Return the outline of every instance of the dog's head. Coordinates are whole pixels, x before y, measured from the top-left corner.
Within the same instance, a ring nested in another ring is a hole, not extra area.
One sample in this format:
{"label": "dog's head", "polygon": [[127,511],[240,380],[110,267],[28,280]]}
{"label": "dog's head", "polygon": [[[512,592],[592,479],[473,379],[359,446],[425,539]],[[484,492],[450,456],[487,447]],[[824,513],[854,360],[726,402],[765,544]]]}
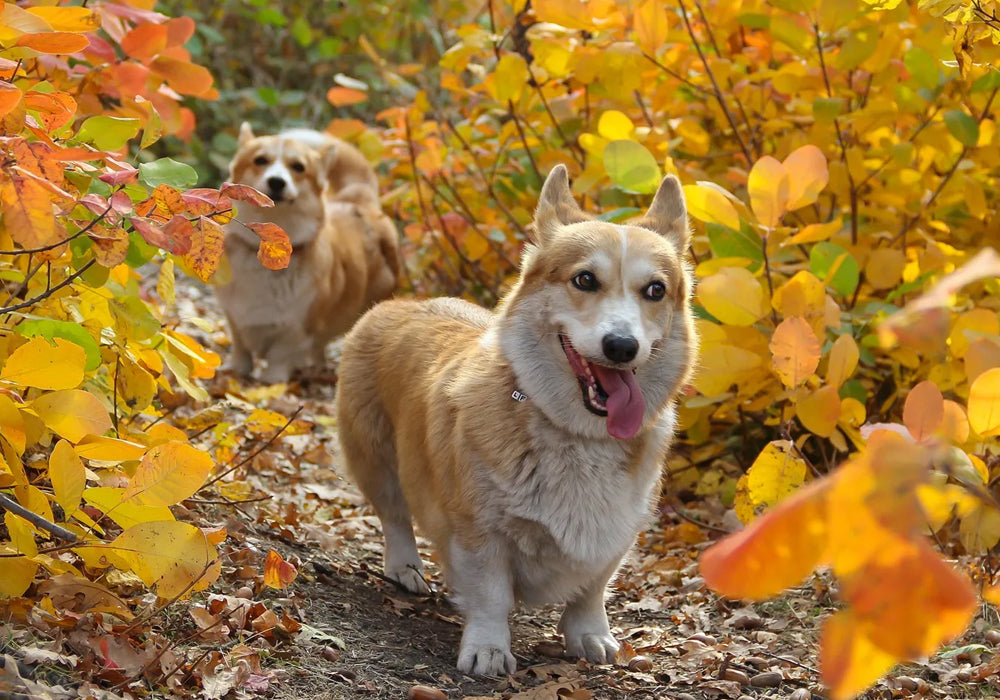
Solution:
{"label": "dog's head", "polygon": [[[580,210],[572,196],[565,167],[557,165],[544,183],[535,217],[535,242],[525,252],[521,278],[504,307],[504,351],[513,363],[524,392],[550,416],[583,434],[607,433],[622,440],[634,437],[648,420],[660,414],[687,375],[695,341],[690,307],[691,275],[685,260],[689,230],[680,182],[672,175],[663,180],[645,216],[619,225],[597,220]],[[521,329],[528,325],[537,337],[530,341]]]}
{"label": "dog's head", "polygon": [[251,186],[267,195],[274,201],[276,209],[285,206],[293,206],[299,210],[315,208],[320,211],[322,194],[325,184],[324,165],[318,151],[309,143],[285,134],[255,136],[249,123],[244,122],[239,133],[238,150],[230,164],[230,178],[233,182]]}

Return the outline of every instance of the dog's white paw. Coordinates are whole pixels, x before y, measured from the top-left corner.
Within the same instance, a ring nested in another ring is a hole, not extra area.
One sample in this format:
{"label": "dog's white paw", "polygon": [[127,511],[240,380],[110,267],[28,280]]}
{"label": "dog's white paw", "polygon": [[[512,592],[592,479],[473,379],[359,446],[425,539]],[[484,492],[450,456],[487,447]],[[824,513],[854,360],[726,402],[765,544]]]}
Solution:
{"label": "dog's white paw", "polygon": [[584,633],[576,635],[566,635],[566,649],[568,655],[583,658],[594,664],[610,664],[614,662],[617,653],[620,648],[619,644],[609,632],[600,632],[596,633]]}
{"label": "dog's white paw", "polygon": [[391,569],[387,568],[385,572],[386,577],[396,582],[408,591],[418,595],[429,595],[431,591],[420,570],[412,565],[406,566],[394,567]]}
{"label": "dog's white paw", "polygon": [[463,644],[460,650],[457,667],[461,672],[481,676],[502,676],[516,671],[516,662],[509,649],[494,645],[469,643],[471,644]]}

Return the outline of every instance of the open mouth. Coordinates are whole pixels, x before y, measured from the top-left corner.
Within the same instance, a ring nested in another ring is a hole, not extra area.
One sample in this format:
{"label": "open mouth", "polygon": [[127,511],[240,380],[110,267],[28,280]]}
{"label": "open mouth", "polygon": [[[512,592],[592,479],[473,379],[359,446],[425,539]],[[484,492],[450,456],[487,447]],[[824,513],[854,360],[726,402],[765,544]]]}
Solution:
{"label": "open mouth", "polygon": [[578,353],[566,335],[560,332],[559,339],[571,369],[579,383],[585,408],[595,415],[607,418],[607,430],[611,436],[620,439],[630,439],[638,432],[642,425],[645,409],[645,401],[641,390],[636,381],[633,370],[626,368],[617,368],[591,362]]}

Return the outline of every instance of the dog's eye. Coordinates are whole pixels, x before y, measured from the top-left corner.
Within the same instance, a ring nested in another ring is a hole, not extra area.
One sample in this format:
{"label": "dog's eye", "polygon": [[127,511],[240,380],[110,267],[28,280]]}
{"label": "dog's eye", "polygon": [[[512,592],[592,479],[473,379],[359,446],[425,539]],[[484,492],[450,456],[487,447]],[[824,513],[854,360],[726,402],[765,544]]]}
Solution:
{"label": "dog's eye", "polygon": [[660,281],[653,281],[644,288],[642,293],[644,298],[651,301],[659,301],[664,298],[666,290],[664,283]]}
{"label": "dog's eye", "polygon": [[301,173],[305,171],[305,165],[300,162],[296,161],[291,163],[289,167],[293,171],[297,173]]}
{"label": "dog's eye", "polygon": [[259,155],[254,159],[253,163],[258,166],[262,166],[267,165],[269,161],[267,157],[263,155]]}
{"label": "dog's eye", "polygon": [[599,283],[596,277],[592,272],[586,270],[578,273],[572,278],[573,285],[578,289],[589,292],[596,291],[599,287]]}

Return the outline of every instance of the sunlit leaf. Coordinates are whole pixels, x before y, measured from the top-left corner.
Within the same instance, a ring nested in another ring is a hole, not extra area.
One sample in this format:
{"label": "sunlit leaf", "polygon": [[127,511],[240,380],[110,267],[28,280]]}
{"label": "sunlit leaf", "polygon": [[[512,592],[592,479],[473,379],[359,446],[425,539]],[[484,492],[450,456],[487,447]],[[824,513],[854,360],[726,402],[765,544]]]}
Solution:
{"label": "sunlit leaf", "polygon": [[787,175],[788,193],[787,209],[792,211],[816,202],[820,192],[826,187],[829,180],[829,175],[826,158],[818,147],[810,144],[797,149],[787,156],[782,164]]}
{"label": "sunlit leaf", "polygon": [[843,334],[836,339],[831,348],[827,368],[826,380],[828,384],[838,387],[855,372],[860,356],[860,352],[857,344],[853,337],[847,334]]}
{"label": "sunlit leaf", "polygon": [[100,435],[113,427],[107,410],[93,394],[82,390],[63,390],[43,394],[31,403],[31,407],[41,418],[47,427],[60,436],[75,444],[86,435]]}
{"label": "sunlit leaf", "polygon": [[772,366],[786,386],[794,387],[805,381],[815,372],[820,360],[820,344],[809,324],[802,317],[794,316],[785,319],[774,331],[770,345],[772,356]]}
{"label": "sunlit leaf", "polygon": [[186,443],[173,441],[153,447],[143,456],[138,468],[132,477],[124,493],[123,500],[133,499],[137,504],[149,506],[166,506],[173,505],[193,495],[203,484],[214,463],[209,455]]}
{"label": "sunlit leaf", "polygon": [[764,294],[761,285],[747,269],[727,267],[699,282],[696,289],[697,298],[707,311],[722,322],[740,326],[751,325],[764,315],[765,311],[763,306]]}
{"label": "sunlit leaf", "polygon": [[968,403],[968,418],[973,431],[984,437],[1000,434],[1000,368],[993,368],[979,375],[970,387]]}
{"label": "sunlit leaf", "polygon": [[160,597],[167,598],[186,596],[193,592],[205,589],[218,578],[221,569],[215,549],[207,540],[203,532],[191,524],[173,521],[140,523],[131,527],[116,538],[109,546],[110,552],[140,578],[146,585],[155,586]]}
{"label": "sunlit leaf", "polygon": [[289,264],[292,251],[292,245],[288,236],[279,226],[270,222],[246,223],[260,238],[257,257],[266,268],[273,270],[285,269]]}
{"label": "sunlit leaf", "polygon": [[86,351],[75,343],[57,337],[50,341],[43,337],[36,336],[16,349],[7,359],[0,372],[0,380],[43,389],[60,390],[76,388],[83,382],[86,359]]}
{"label": "sunlit leaf", "polygon": [[903,421],[912,436],[918,440],[925,440],[932,436],[938,429],[942,422],[944,415],[943,395],[934,382],[926,380],[919,383],[911,389],[906,398],[903,411]]}
{"label": "sunlit leaf", "polygon": [[685,201],[688,212],[693,217],[702,221],[717,223],[734,230],[740,230],[740,220],[735,208],[730,200],[716,190],[698,185],[688,185],[683,187]]}
{"label": "sunlit leaf", "polygon": [[784,165],[771,156],[765,156],[756,162],[750,172],[747,185],[752,209],[763,227],[772,228],[777,226],[788,207],[790,192],[789,177]]}
{"label": "sunlit leaf", "polygon": [[293,564],[286,561],[274,550],[270,550],[267,555],[265,562],[264,573],[264,585],[270,588],[281,589],[287,588],[294,580],[297,575],[297,571]]}
{"label": "sunlit leaf", "polygon": [[617,140],[609,142],[603,152],[603,162],[608,174],[616,185],[629,192],[642,193],[653,193],[659,185],[663,175],[655,158],[643,145],[631,140]]}

